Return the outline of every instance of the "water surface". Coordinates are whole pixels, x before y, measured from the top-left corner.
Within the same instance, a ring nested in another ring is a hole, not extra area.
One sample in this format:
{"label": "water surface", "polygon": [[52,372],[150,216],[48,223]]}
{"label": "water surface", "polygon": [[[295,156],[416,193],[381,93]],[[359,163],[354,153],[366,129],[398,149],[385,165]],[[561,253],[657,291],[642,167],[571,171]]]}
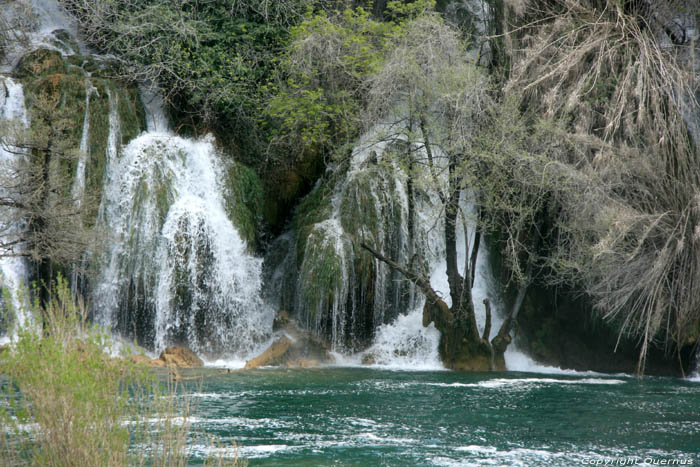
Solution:
{"label": "water surface", "polygon": [[[510,372],[498,373],[411,372],[356,368],[325,368],[304,370],[269,369],[216,375],[205,378],[201,386],[193,389],[198,406],[194,427],[218,435],[224,446],[233,440],[240,445],[240,454],[254,465],[579,465],[593,461],[629,459],[653,465],[663,460],[700,465],[700,382],[648,377],[641,381],[628,376],[582,375],[546,375]],[[194,446],[199,454],[212,449]]]}

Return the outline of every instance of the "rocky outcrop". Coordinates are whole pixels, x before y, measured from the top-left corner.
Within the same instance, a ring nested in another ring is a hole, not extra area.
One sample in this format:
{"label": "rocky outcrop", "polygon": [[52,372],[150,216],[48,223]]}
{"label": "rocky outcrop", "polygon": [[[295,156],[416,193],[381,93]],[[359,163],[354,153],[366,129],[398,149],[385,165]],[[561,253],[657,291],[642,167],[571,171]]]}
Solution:
{"label": "rocky outcrop", "polygon": [[173,346],[165,349],[160,355],[159,359],[165,362],[166,366],[174,366],[180,368],[191,368],[203,366],[204,362],[195,354],[187,348],[178,346]]}
{"label": "rocky outcrop", "polygon": [[277,366],[289,359],[289,355],[292,345],[292,341],[286,335],[277,340],[271,345],[260,355],[246,362],[244,369],[253,369],[265,366]]}
{"label": "rocky outcrop", "polygon": [[169,368],[194,368],[203,366],[203,361],[195,354],[190,350],[184,347],[174,346],[165,349],[157,359],[153,359],[141,354],[132,355],[128,358],[135,363],[152,367]]}
{"label": "rocky outcrop", "polygon": [[279,366],[308,368],[330,363],[334,361],[327,348],[323,343],[306,332],[299,329],[294,323],[290,321],[287,314],[284,312],[277,316],[276,322],[287,322],[282,330],[283,335],[276,340],[261,354],[247,362],[244,369],[254,369],[269,366]]}

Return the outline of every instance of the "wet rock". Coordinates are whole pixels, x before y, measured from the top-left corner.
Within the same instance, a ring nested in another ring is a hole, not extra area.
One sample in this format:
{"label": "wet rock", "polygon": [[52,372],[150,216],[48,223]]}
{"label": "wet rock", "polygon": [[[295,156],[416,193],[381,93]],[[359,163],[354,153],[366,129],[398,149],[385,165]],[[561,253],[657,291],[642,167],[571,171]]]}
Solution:
{"label": "wet rock", "polygon": [[203,366],[203,361],[195,354],[187,348],[179,346],[173,346],[165,349],[161,354],[159,360],[165,361],[165,366],[171,367],[172,366],[180,368],[191,368]]}
{"label": "wet rock", "polygon": [[376,364],[377,358],[376,354],[372,352],[367,352],[369,353],[365,353],[362,357],[361,363],[364,365],[372,365]]}
{"label": "wet rock", "polygon": [[151,367],[166,367],[165,361],[158,359],[152,359],[145,355],[141,354],[135,354],[127,356],[129,360],[138,365],[143,365]]}
{"label": "wet rock", "polygon": [[273,331],[277,331],[285,328],[289,326],[290,322],[290,318],[289,313],[285,310],[280,310],[277,314],[273,322]]}
{"label": "wet rock", "polygon": [[322,364],[332,363],[334,359],[324,344],[306,332],[301,330],[290,321],[283,330],[284,334],[261,354],[246,363],[245,369],[253,369],[265,366],[285,366],[289,368],[309,368],[318,366]]}
{"label": "wet rock", "polygon": [[30,52],[24,56],[22,58],[15,69],[14,73],[18,78],[33,77],[47,73],[65,73],[65,67],[62,55],[58,51],[44,48],[40,48]]}
{"label": "wet rock", "polygon": [[274,343],[260,355],[246,362],[244,369],[253,369],[265,366],[275,366],[284,363],[284,357],[288,357],[289,348],[290,349],[293,342],[286,335],[274,342]]}

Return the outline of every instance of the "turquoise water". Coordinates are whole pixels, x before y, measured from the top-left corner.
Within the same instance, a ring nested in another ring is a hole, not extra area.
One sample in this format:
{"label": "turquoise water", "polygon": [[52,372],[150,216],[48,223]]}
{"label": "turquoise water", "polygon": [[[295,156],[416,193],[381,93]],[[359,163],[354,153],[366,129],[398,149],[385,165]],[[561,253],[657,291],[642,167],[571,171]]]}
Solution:
{"label": "turquoise water", "polygon": [[[625,376],[577,375],[543,375],[524,373],[469,374],[449,372],[408,372],[353,368],[331,368],[303,370],[266,370],[218,374],[204,379],[202,386],[193,390],[198,407],[194,427],[218,435],[222,446],[235,440],[241,456],[249,459],[251,465],[558,465],[580,465],[596,462],[623,462],[656,465],[664,461],[700,465],[700,382],[648,377],[641,381]],[[213,450],[194,445],[196,454]]]}

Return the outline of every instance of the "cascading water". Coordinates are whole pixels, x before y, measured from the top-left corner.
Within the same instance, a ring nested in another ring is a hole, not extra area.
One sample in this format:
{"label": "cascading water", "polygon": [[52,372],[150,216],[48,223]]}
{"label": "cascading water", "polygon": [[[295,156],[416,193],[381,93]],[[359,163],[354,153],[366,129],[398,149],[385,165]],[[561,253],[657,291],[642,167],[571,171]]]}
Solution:
{"label": "cascading water", "polygon": [[78,36],[76,28],[70,18],[55,0],[22,0],[3,5],[3,9],[0,13],[11,30],[6,32],[9,38],[0,57],[0,73],[11,73],[15,68],[20,60],[29,50],[40,48],[58,51],[63,55],[72,55],[83,51],[84,47],[77,38]]}
{"label": "cascading water", "polygon": [[89,155],[90,116],[90,97],[96,90],[89,80],[86,80],[86,84],[85,111],[83,119],[83,125],[79,151],[80,154],[72,189],[72,194],[78,206],[84,194],[85,186],[86,166]]}
{"label": "cascading water", "polygon": [[[389,323],[402,312],[415,306],[416,296],[413,286],[398,273],[382,263],[374,261],[360,249],[360,242],[367,241],[383,251],[387,251],[400,262],[407,263],[415,250],[424,251],[429,258],[427,236],[431,233],[420,231],[413,235],[409,231],[409,211],[406,193],[406,176],[396,167],[384,167],[377,159],[387,148],[388,142],[374,143],[375,134],[371,133],[362,140],[350,159],[348,169],[329,196],[321,201],[326,205],[314,206],[313,216],[326,212],[326,217],[306,226],[295,234],[305,236],[302,262],[286,261],[292,270],[287,272],[294,284],[295,295],[292,303],[282,303],[293,309],[302,326],[328,341],[335,352],[352,353],[371,345],[377,327]],[[324,187],[319,187],[312,197],[317,196]],[[297,256],[295,250],[289,253]]]}
{"label": "cascading water", "polygon": [[[156,100],[149,100],[147,116],[150,129],[119,150],[113,148],[109,158],[101,214],[102,222],[111,236],[103,270],[94,294],[95,308],[101,312],[98,320],[158,351],[171,344],[184,344],[204,355],[246,355],[268,336],[272,326],[273,314],[260,299],[262,260],[251,255],[227,213],[229,204],[234,202],[223,180],[228,168],[221,161],[211,137],[195,140],[178,137],[162,129],[163,113]],[[118,132],[117,122],[111,120],[110,134]]]}
{"label": "cascading water", "polygon": [[[352,155],[347,173],[336,184],[327,204],[326,217],[304,228],[308,229],[303,257],[296,279],[295,312],[307,328],[330,341],[333,351],[346,354],[358,349],[346,345],[347,340],[357,342],[357,322],[370,322],[373,327],[370,341],[359,356],[340,358],[345,363],[371,362],[383,366],[411,368],[441,368],[438,353],[439,333],[432,325],[427,328],[422,327],[422,307],[425,300],[402,275],[360,251],[359,242],[367,241],[399,263],[406,265],[417,259],[424,262],[412,266],[424,270],[436,292],[449,304],[450,298],[446,270],[444,236],[437,195],[415,189],[413,214],[409,205],[409,181],[405,171],[395,163],[397,151],[406,151],[404,140],[390,143],[380,137],[383,132],[381,127],[363,137]],[[476,267],[475,285],[472,291],[477,321],[482,328],[485,321],[484,299],[488,298],[494,311],[493,328],[497,330],[502,320],[503,303],[490,267],[488,245],[482,242]],[[468,257],[469,244],[473,242],[473,208],[465,192],[460,204],[466,220],[457,226],[458,263],[462,271]],[[369,306],[363,307],[355,291],[366,287]],[[374,270],[360,272],[363,258],[368,258]],[[364,283],[370,280],[371,288]]]}
{"label": "cascading water", "polygon": [[[17,325],[22,326],[27,321],[20,303],[19,288],[27,280],[28,274],[26,260],[20,256],[11,256],[18,251],[3,251],[9,256],[0,256],[0,287],[8,291],[12,306],[16,313]],[[0,120],[19,122],[23,127],[28,127],[29,121],[25,106],[23,86],[10,78],[0,78]],[[0,211],[0,232],[3,233],[2,241],[13,241],[12,233],[17,231],[18,226],[13,223],[17,217],[7,210],[13,209],[7,207]],[[17,148],[0,145],[0,164],[14,164],[19,158],[23,157],[23,151]],[[0,196],[2,196],[2,190],[0,186]]]}

